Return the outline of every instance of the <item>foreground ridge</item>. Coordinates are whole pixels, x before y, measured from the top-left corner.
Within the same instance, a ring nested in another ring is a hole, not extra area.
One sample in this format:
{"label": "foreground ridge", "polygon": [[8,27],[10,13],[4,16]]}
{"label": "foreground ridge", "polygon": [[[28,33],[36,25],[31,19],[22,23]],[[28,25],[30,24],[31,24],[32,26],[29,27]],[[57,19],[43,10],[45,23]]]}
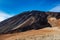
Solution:
{"label": "foreground ridge", "polygon": [[19,33],[21,32],[18,33],[16,33],[10,34],[0,35],[0,40],[60,40],[60,29],[56,28],[57,27],[53,27],[51,28],[47,28],[36,30],[32,30],[24,32]]}

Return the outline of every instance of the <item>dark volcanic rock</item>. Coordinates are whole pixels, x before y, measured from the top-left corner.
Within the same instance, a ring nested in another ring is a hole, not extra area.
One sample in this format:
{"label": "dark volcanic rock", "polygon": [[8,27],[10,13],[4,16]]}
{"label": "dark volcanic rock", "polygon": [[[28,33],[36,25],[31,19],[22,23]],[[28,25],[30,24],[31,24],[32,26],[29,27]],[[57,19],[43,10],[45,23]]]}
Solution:
{"label": "dark volcanic rock", "polygon": [[[5,20],[0,23],[0,34],[4,33],[8,33],[11,32],[18,30],[17,31],[21,32],[34,29],[41,29],[47,27],[51,27],[51,26],[48,22],[47,17],[50,15],[54,16],[52,17],[60,18],[60,16],[58,17],[56,12],[54,15],[54,11],[52,14],[52,12],[48,12],[38,11],[26,11],[28,12],[24,12],[15,16],[12,17]],[[60,15],[59,12],[58,14]]]}

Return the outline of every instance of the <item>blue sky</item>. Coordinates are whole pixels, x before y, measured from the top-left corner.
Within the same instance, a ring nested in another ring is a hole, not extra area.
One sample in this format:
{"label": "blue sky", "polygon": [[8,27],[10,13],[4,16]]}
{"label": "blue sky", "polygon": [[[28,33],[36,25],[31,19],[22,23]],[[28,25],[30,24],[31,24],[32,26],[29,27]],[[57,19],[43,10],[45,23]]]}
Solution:
{"label": "blue sky", "polygon": [[32,10],[36,10],[47,11],[60,12],[60,0],[0,0],[0,21],[1,21],[12,16],[20,13],[24,11]]}

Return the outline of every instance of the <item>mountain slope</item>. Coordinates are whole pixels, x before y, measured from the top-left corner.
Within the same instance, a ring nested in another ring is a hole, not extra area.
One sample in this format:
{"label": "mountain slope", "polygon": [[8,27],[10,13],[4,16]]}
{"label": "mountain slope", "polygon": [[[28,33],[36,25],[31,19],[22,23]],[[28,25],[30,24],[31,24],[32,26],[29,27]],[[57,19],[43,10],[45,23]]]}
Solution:
{"label": "mountain slope", "polygon": [[[55,17],[58,13],[60,15],[59,13],[52,12],[48,12],[38,11],[26,11],[28,12],[24,12],[22,13],[17,15],[5,20],[0,23],[0,34],[7,33],[11,33],[15,31],[23,32],[24,31],[35,29],[39,29],[47,27],[51,27],[51,26],[48,22],[47,17],[50,15]],[[59,19],[60,17],[57,16],[56,19],[58,17]]]}
{"label": "mountain slope", "polygon": [[10,34],[0,35],[0,40],[60,40],[60,29],[53,27],[51,28],[47,28],[36,30],[32,30],[28,31],[19,33],[21,32],[17,33]]}

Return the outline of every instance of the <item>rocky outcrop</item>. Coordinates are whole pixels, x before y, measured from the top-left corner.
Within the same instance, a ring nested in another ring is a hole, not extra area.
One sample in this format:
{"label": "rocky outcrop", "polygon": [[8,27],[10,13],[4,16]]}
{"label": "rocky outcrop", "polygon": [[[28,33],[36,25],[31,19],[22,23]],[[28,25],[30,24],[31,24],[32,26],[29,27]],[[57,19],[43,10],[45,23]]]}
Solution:
{"label": "rocky outcrop", "polygon": [[60,19],[56,19],[55,17],[48,17],[48,22],[52,27],[56,27],[60,28]]}

